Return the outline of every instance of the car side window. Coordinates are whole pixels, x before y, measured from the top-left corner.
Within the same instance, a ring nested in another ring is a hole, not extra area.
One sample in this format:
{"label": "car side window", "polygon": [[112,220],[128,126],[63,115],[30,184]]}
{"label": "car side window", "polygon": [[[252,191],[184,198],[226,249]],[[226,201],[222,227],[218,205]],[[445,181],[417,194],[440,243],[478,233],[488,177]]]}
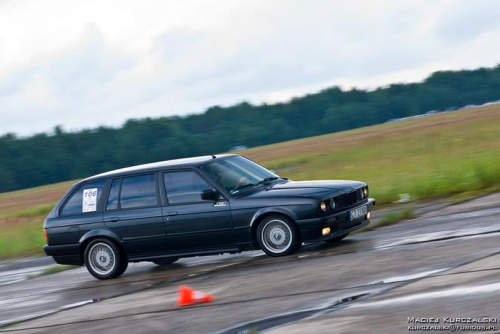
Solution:
{"label": "car side window", "polygon": [[120,198],[120,208],[123,209],[145,207],[155,206],[158,205],[158,199],[156,191],[155,178],[155,174],[149,174],[145,175],[141,175],[123,178],[121,187]]}
{"label": "car side window", "polygon": [[194,171],[177,171],[175,172],[168,172],[164,173],[164,180],[167,197],[169,204],[185,204],[203,201],[201,197],[202,191],[213,188]]}
{"label": "car side window", "polygon": [[121,179],[114,179],[112,183],[109,193],[107,202],[106,206],[106,210],[114,210],[118,209],[118,200],[121,182]]}
{"label": "car side window", "polygon": [[62,216],[63,215],[72,215],[86,213],[97,212],[97,205],[102,194],[102,191],[106,181],[102,179],[102,181],[91,182],[82,185],[70,198],[64,205],[60,212]]}

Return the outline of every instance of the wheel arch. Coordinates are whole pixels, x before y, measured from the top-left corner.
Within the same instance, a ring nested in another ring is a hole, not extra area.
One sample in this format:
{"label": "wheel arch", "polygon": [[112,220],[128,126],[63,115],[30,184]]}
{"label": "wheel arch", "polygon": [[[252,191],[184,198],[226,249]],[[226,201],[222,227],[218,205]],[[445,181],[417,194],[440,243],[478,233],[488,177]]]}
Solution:
{"label": "wheel arch", "polygon": [[82,236],[79,241],[80,247],[80,253],[82,258],[82,262],[85,263],[85,250],[88,244],[92,241],[99,238],[106,239],[112,242],[117,247],[121,254],[120,255],[128,258],[124,248],[120,239],[117,235],[110,231],[106,230],[93,230],[89,231]]}
{"label": "wheel arch", "polygon": [[265,208],[260,210],[256,212],[252,218],[250,225],[251,229],[251,238],[254,248],[259,249],[260,247],[257,240],[257,231],[259,226],[265,218],[275,215],[283,216],[289,219],[295,226],[298,232],[299,237],[301,237],[299,226],[296,223],[296,215],[292,211],[285,208],[281,208]]}

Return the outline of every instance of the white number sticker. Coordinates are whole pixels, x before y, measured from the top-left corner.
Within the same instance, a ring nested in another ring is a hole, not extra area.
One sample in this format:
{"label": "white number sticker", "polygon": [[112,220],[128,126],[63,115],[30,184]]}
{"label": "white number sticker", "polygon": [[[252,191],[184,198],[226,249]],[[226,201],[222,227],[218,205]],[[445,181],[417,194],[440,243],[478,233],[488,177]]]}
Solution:
{"label": "white number sticker", "polygon": [[90,189],[85,189],[83,190],[82,205],[82,212],[92,212],[96,211],[97,207],[96,208],[97,200],[97,196],[98,188],[94,188]]}

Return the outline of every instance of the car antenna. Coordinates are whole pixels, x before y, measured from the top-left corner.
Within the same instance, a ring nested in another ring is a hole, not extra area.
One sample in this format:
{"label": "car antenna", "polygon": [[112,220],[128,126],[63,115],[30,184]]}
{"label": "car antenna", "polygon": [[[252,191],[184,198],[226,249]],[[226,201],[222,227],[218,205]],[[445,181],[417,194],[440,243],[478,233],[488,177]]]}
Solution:
{"label": "car antenna", "polygon": [[216,157],[213,153],[211,156],[212,156],[212,159],[216,159]]}

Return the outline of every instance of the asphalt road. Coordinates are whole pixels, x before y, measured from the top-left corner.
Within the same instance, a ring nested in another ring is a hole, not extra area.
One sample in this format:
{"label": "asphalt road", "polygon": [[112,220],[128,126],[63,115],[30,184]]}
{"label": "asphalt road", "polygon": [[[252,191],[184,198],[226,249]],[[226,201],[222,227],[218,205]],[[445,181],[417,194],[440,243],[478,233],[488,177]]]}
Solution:
{"label": "asphalt road", "polygon": [[[0,265],[0,325],[6,326],[0,332],[53,333],[252,333],[365,333],[452,332],[452,324],[457,333],[494,333],[499,331],[500,299],[500,193],[455,206],[436,205],[416,219],[352,236],[334,245],[319,244],[307,245],[294,255],[282,258],[270,258],[259,252],[250,252],[237,255],[185,259],[171,266],[161,267],[145,263],[131,265],[123,277],[108,281],[97,281],[82,268],[26,280],[27,274],[35,274],[52,263],[49,258],[36,258]],[[215,302],[182,308],[176,307],[177,287],[183,284],[214,295]]]}

